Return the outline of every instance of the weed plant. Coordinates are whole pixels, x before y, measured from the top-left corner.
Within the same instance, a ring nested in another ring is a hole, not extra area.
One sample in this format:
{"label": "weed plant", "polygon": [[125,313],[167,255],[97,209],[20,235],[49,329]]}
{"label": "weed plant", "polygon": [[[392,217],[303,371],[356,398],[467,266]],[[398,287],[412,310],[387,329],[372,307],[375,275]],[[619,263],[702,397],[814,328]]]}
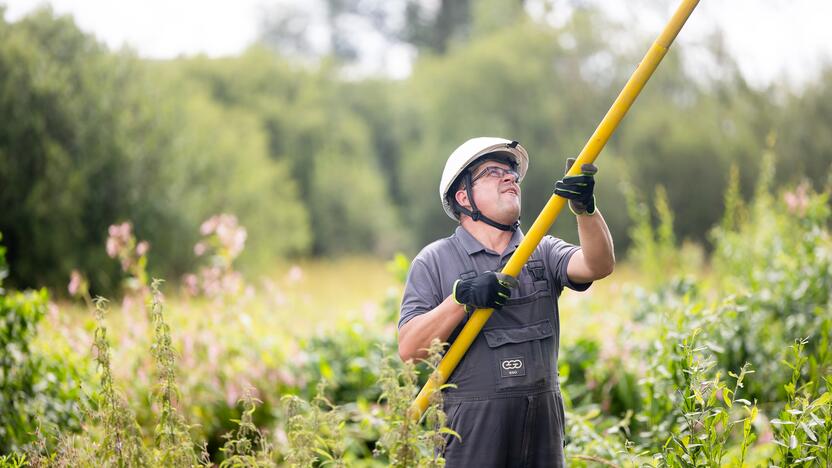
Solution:
{"label": "weed plant", "polygon": [[802,376],[808,359],[804,354],[804,349],[809,340],[799,339],[791,346],[789,359],[783,362],[791,371],[791,378],[784,388],[788,396],[788,401],[778,419],[771,420],[777,452],[770,463],[788,466],[828,466],[832,460],[832,392],[832,375],[823,376],[826,391],[818,395],[819,385],[813,381],[803,381]]}
{"label": "weed plant", "polygon": [[[443,410],[442,391],[435,391],[428,396],[428,405],[422,417],[425,423],[415,420],[411,414],[411,406],[418,392],[418,373],[412,361],[406,361],[400,371],[391,363],[391,357],[384,360],[379,383],[383,390],[380,400],[386,402],[386,416],[380,437],[377,444],[376,455],[387,454],[390,466],[402,468],[412,466],[439,467],[445,464],[442,455],[450,437],[461,437],[455,432],[446,426],[447,418]],[[425,361],[431,371],[430,379],[440,379],[436,369],[443,355],[444,344],[435,339],[429,348]],[[449,384],[434,387],[440,390],[447,388]]]}
{"label": "weed plant", "polygon": [[189,434],[189,428],[177,408],[180,395],[176,379],[176,371],[175,354],[172,343],[170,329],[165,321],[162,296],[159,287],[162,281],[154,280],[151,286],[152,294],[151,315],[154,328],[154,340],[152,346],[152,350],[156,365],[158,386],[155,400],[160,407],[159,421],[155,431],[156,445],[159,451],[159,461],[164,466],[192,466],[198,463],[194,445]]}
{"label": "weed plant", "polygon": [[273,464],[274,460],[273,448],[268,439],[267,434],[260,430],[253,422],[253,415],[261,401],[253,396],[253,389],[248,388],[238,403],[244,408],[240,419],[232,420],[239,426],[236,430],[226,435],[226,442],[221,449],[224,459],[220,464],[220,468],[243,468],[263,466],[269,466]]}
{"label": "weed plant", "polygon": [[116,388],[112,375],[110,347],[104,318],[107,311],[107,300],[99,297],[94,300],[97,325],[95,332],[94,350],[95,359],[100,375],[100,383],[96,406],[98,410],[91,413],[94,421],[100,424],[102,441],[97,444],[96,459],[106,466],[148,466],[149,462],[141,436],[141,429],[136,421],[135,415],[125,398]]}

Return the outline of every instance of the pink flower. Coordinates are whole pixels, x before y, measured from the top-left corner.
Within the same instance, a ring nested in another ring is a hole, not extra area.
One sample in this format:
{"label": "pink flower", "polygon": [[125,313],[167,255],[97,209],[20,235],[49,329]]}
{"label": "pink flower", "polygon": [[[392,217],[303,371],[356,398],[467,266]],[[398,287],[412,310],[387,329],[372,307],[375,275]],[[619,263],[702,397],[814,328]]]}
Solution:
{"label": "pink flower", "polygon": [[276,290],[272,296],[274,304],[278,306],[285,306],[288,302],[288,300],[285,294],[278,290]]}
{"label": "pink flower", "polygon": [[232,258],[236,257],[243,249],[247,235],[245,228],[239,225],[237,218],[234,215],[226,214],[219,215],[215,232],[220,242],[224,248],[228,250],[229,254]]}
{"label": "pink flower", "polygon": [[808,185],[805,181],[798,185],[793,192],[786,192],[784,195],[784,200],[790,213],[802,216],[804,215],[809,205]]}
{"label": "pink flower", "polygon": [[122,222],[124,223],[111,225],[108,230],[110,236],[121,240],[125,240],[130,237],[132,228],[131,222]]}
{"label": "pink flower", "polygon": [[222,273],[219,267],[214,266],[209,268],[203,268],[201,272],[202,280],[202,286],[204,291],[207,296],[212,297],[218,296],[221,292],[222,288]]}
{"label": "pink flower", "polygon": [[108,237],[106,241],[106,250],[109,257],[114,258],[117,256],[119,248],[118,245],[118,241],[113,237]]}
{"label": "pink flower", "polygon": [[234,232],[227,245],[228,249],[232,257],[237,257],[241,253],[244,248],[245,242],[247,237],[247,233],[246,228],[240,227]]}
{"label": "pink flower", "polygon": [[303,272],[300,266],[294,264],[290,269],[287,275],[287,278],[290,283],[296,283],[300,281],[303,277]]}
{"label": "pink flower", "polygon": [[191,367],[195,366],[195,341],[192,335],[188,333],[184,333],[182,337],[182,352],[180,358],[183,365],[187,367]]}
{"label": "pink flower", "polygon": [[207,248],[207,246],[202,242],[198,242],[194,247],[194,252],[196,256],[201,256],[206,252]]}
{"label": "pink flower", "polygon": [[59,316],[59,309],[57,305],[53,302],[49,301],[47,305],[48,315],[50,321],[54,324],[58,324]]}
{"label": "pink flower", "polygon": [[186,274],[183,278],[183,284],[185,290],[188,295],[194,296],[198,295],[199,291],[198,279],[195,274]]}
{"label": "pink flower", "polygon": [[119,226],[122,239],[126,239],[130,237],[132,232],[132,224],[129,222],[124,222]]}
{"label": "pink flower", "polygon": [[222,292],[233,294],[239,292],[243,288],[243,284],[242,275],[238,272],[228,272],[220,277],[220,281],[221,287]]}
{"label": "pink flower", "polygon": [[219,222],[219,218],[215,215],[210,218],[201,224],[200,230],[201,234],[206,236],[214,232],[217,228]]}
{"label": "pink flower", "polygon": [[362,305],[363,316],[365,321],[369,323],[374,323],[377,315],[378,315],[378,307],[376,303],[368,301]]}
{"label": "pink flower", "polygon": [[136,248],[136,252],[138,256],[143,256],[148,252],[149,248],[149,243],[146,241],[143,241],[139,242]]}
{"label": "pink flower", "polygon": [[207,352],[207,362],[218,362],[219,357],[224,350],[221,347],[216,340],[211,340],[208,345]]}
{"label": "pink flower", "polygon": [[81,275],[78,271],[74,269],[71,273],[71,277],[68,286],[68,291],[72,296],[76,296],[80,291],[82,285],[83,279]]}
{"label": "pink flower", "polygon": [[282,383],[287,386],[292,387],[296,385],[297,381],[294,375],[286,369],[280,368],[277,372],[277,377],[280,383]]}
{"label": "pink flower", "polygon": [[111,225],[108,229],[108,237],[106,243],[106,250],[108,255],[112,258],[119,256],[120,252],[131,242],[132,234],[131,235],[132,225],[128,222],[124,222],[125,223]]}

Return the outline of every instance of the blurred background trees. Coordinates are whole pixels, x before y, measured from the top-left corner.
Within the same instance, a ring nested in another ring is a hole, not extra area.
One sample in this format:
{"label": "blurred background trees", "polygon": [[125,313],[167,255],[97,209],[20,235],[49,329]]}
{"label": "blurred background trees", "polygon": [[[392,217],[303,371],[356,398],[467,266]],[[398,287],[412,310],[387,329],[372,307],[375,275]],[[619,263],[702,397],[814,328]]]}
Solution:
{"label": "blurred background trees", "polygon": [[[108,225],[130,219],[138,236],[151,242],[151,274],[175,278],[192,267],[199,223],[215,212],[234,212],[249,232],[248,248],[241,260],[244,269],[257,270],[284,256],[410,253],[453,229],[436,198],[438,181],[446,156],[467,138],[484,134],[519,139],[531,153],[531,169],[524,184],[522,223],[528,227],[547,200],[567,158],[578,153],[646,49],[652,36],[612,47],[610,34],[623,28],[590,6],[577,8],[557,27],[528,16],[523,2],[456,2],[321,0],[296,8],[276,8],[263,15],[261,42],[238,56],[216,59],[194,57],[163,61],[143,60],[128,50],[110,51],[66,18],[43,9],[15,23],[0,20],[0,228],[7,246],[11,286],[63,286],[73,267],[90,273],[93,288],[105,291],[115,287],[116,269],[102,248]],[[779,183],[808,179],[817,189],[829,183],[832,143],[828,129],[832,116],[832,67],[803,89],[772,84],[767,90],[750,87],[716,34],[706,51],[711,66],[706,70],[687,67],[685,47],[674,47],[600,158],[598,200],[622,254],[630,243],[623,183],[633,184],[645,195],[663,185],[675,217],[676,237],[708,245],[707,231],[719,220],[730,166],[739,165],[741,191],[748,196],[756,182],[762,149],[774,153]],[[402,80],[356,73],[362,52],[356,27],[413,49],[418,56],[410,75]],[[575,242],[574,219],[563,215],[552,232]]]}

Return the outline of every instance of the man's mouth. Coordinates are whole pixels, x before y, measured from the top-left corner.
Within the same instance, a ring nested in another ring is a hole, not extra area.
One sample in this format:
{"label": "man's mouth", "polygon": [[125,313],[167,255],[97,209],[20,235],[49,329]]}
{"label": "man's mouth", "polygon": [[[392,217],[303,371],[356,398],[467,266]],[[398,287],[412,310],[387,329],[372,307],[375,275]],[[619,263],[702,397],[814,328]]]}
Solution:
{"label": "man's mouth", "polygon": [[511,193],[517,196],[519,196],[519,191],[515,188],[508,188],[502,193]]}

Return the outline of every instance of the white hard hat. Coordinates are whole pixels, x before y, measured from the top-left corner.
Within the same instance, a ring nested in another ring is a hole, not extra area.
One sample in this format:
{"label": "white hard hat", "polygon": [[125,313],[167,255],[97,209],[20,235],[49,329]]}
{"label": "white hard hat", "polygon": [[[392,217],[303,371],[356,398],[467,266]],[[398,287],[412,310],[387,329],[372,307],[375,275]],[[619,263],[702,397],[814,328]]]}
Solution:
{"label": "white hard hat", "polygon": [[447,193],[459,175],[473,162],[485,155],[495,153],[511,157],[516,164],[519,176],[518,183],[522,181],[527,171],[529,162],[528,153],[518,142],[496,137],[479,137],[470,139],[461,145],[451,154],[446,163],[439,186],[439,193],[443,207],[448,216],[455,220],[459,219],[452,206]]}

